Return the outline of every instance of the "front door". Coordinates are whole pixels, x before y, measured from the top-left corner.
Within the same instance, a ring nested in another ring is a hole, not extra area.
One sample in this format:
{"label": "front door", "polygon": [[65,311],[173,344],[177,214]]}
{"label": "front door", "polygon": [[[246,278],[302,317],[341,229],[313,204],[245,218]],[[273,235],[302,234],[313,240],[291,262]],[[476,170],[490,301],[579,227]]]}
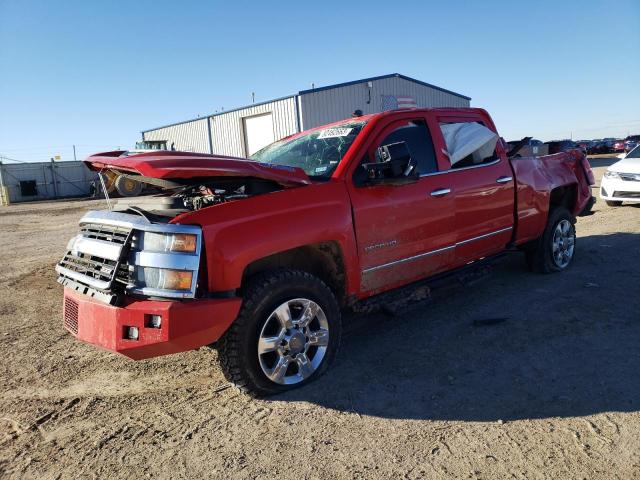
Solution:
{"label": "front door", "polygon": [[358,186],[360,170],[356,170],[354,181],[349,187],[352,204],[359,258],[362,270],[361,275],[362,290],[372,294],[411,282],[447,269],[452,262],[455,242],[453,206],[453,197],[443,188],[441,175],[427,175],[438,170],[434,147],[425,118],[413,118],[405,120],[392,122],[381,131],[369,147],[362,163],[372,162],[378,147],[403,141],[407,144],[412,158],[417,164],[418,173],[423,175],[414,183],[397,186],[382,185],[372,186]]}

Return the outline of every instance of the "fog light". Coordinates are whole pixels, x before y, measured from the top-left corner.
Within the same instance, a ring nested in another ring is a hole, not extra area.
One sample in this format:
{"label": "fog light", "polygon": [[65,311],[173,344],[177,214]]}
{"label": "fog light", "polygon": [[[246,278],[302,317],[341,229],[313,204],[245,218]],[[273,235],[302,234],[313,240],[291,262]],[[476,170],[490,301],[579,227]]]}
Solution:
{"label": "fog light", "polygon": [[148,318],[148,326],[151,328],[161,329],[162,320],[162,317],[159,315],[149,315]]}
{"label": "fog light", "polygon": [[139,331],[137,327],[132,326],[130,327],[125,327],[125,336],[127,339],[134,340],[138,340],[139,336]]}

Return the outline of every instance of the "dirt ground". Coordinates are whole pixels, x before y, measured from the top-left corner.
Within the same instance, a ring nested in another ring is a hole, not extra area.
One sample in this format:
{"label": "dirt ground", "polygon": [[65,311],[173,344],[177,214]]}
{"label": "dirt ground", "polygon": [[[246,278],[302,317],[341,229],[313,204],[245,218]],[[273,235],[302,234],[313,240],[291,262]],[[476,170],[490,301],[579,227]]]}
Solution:
{"label": "dirt ground", "polygon": [[[492,277],[468,289],[459,288],[437,295],[433,304],[396,318],[369,316],[350,321],[339,358],[327,374],[307,388],[265,400],[253,400],[228,387],[216,363],[216,352],[206,349],[137,363],[76,341],[61,326],[62,287],[57,284],[54,268],[84,211],[101,206],[97,201],[67,201],[0,207],[0,358],[0,478],[71,478],[403,478],[640,478],[640,207],[609,208],[599,200],[594,215],[578,219],[578,250],[574,265],[564,274],[543,276],[527,272],[520,254],[506,257],[496,267]],[[593,159],[599,177],[614,159]],[[479,326],[477,320],[504,318],[500,323]]]}

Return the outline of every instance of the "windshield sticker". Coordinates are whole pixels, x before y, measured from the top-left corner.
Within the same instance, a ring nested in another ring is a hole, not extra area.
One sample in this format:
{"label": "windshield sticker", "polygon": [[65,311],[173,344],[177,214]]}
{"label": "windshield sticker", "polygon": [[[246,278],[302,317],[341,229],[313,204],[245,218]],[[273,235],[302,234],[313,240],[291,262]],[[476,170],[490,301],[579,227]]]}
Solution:
{"label": "windshield sticker", "polygon": [[320,139],[340,137],[348,136],[354,128],[329,128],[331,129],[326,129],[322,131],[317,138]]}
{"label": "windshield sticker", "polygon": [[328,167],[326,166],[321,166],[323,167],[319,167],[315,168],[315,173],[322,173],[327,171]]}

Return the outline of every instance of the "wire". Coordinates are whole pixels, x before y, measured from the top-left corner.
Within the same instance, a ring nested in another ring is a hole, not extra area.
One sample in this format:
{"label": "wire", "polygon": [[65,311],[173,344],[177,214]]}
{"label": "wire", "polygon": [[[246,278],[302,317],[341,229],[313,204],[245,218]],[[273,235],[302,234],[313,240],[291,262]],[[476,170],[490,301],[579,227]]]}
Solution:
{"label": "wire", "polygon": [[[20,163],[31,163],[48,162],[51,157],[47,154],[45,160],[39,159],[22,160],[14,158],[7,156],[3,153],[0,153],[0,161],[6,160],[15,162]],[[121,148],[112,146],[96,145],[92,146],[97,150],[107,151],[108,150],[118,150]],[[82,154],[77,147],[87,147],[91,145],[86,144],[84,145],[76,145],[76,155],[82,158],[87,154]],[[41,156],[40,154],[34,153],[21,153],[29,157],[29,158]],[[75,161],[73,160],[62,160],[65,161]],[[72,145],[68,146],[72,148]]]}
{"label": "wire", "polygon": [[10,158],[2,154],[0,154],[0,161],[5,160],[13,161],[19,163],[31,163],[21,160]]}

